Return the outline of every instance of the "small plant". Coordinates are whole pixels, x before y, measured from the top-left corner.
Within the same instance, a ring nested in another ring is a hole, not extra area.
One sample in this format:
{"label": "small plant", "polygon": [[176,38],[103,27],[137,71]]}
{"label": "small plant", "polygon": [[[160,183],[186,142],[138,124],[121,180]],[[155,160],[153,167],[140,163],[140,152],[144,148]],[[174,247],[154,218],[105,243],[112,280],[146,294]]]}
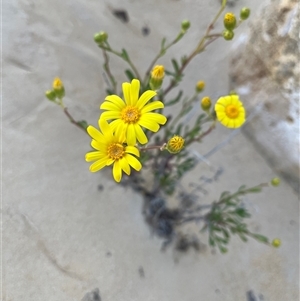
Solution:
{"label": "small plant", "polygon": [[[178,181],[196,165],[196,159],[188,150],[191,144],[203,142],[204,138],[213,132],[217,122],[228,128],[239,128],[246,122],[246,112],[244,106],[238,95],[234,93],[223,96],[216,100],[200,95],[205,89],[206,84],[202,79],[195,83],[195,89],[190,95],[184,96],[182,90],[178,89],[175,97],[169,98],[170,91],[177,89],[184,76],[184,71],[194,58],[210,47],[215,40],[222,38],[227,41],[234,39],[234,32],[250,14],[250,10],[246,8],[241,9],[239,18],[229,11],[223,17],[224,30],[220,32],[214,30],[216,23],[226,9],[226,1],[223,0],[219,10],[201,39],[195,43],[195,48],[191,53],[178,58],[171,58],[172,69],[166,70],[164,66],[156,62],[167,53],[169,48],[181,41],[188,31],[191,25],[188,20],[184,20],[176,37],[169,42],[163,37],[160,46],[160,50],[150,63],[146,73],[142,76],[126,49],[116,50],[109,42],[109,34],[103,31],[94,34],[94,40],[103,54],[103,66],[108,82],[107,95],[100,105],[101,111],[96,129],[85,121],[75,121],[62,101],[66,92],[62,81],[58,78],[54,79],[52,89],[46,92],[46,98],[60,106],[71,122],[90,136],[92,150],[86,154],[86,161],[91,162],[90,171],[97,172],[106,167],[112,166],[112,177],[118,183],[130,186],[144,195],[145,199],[144,213],[147,221],[158,235],[165,238],[165,246],[175,239],[177,248],[184,251],[186,245],[199,249],[198,237],[181,234],[181,225],[192,222],[201,224],[201,232],[207,232],[209,245],[223,253],[227,252],[231,236],[235,235],[245,242],[249,237],[277,247],[281,244],[278,238],[271,243],[265,236],[251,232],[245,221],[251,216],[243,202],[243,196],[250,193],[260,192],[262,188],[269,184],[261,184],[251,188],[242,185],[235,193],[223,192],[218,201],[205,205],[200,205],[194,202],[190,205],[182,205],[174,209],[169,209],[167,200],[176,190]],[[118,84],[110,67],[110,55],[114,55],[127,63],[128,67],[124,72],[128,81]],[[194,123],[186,125],[183,120],[196,104],[200,111]],[[150,177],[154,178],[151,186],[146,180]],[[272,180],[273,186],[279,185],[279,180]],[[176,105],[179,110],[170,109]],[[118,91],[122,86],[122,92]]]}

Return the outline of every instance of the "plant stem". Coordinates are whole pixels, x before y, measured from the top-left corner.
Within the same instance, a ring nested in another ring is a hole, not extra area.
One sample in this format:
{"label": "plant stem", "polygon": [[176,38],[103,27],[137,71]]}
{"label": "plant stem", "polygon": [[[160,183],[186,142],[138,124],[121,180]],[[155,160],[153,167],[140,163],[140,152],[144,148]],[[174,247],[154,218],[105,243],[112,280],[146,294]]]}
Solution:
{"label": "plant stem", "polygon": [[[216,22],[225,8],[226,4],[227,1],[223,1],[222,5],[216,16],[215,16],[213,20],[209,25],[204,36],[202,38],[198,44],[196,48],[185,61],[182,65],[178,72],[178,76],[180,76],[183,72],[186,67],[195,56],[204,50],[206,46],[207,46],[221,36],[221,34],[217,34],[209,35],[210,31],[213,29]],[[164,96],[171,91],[174,86],[178,83],[173,79],[170,83],[168,87],[163,92]],[[206,39],[209,39],[207,38],[212,38],[206,43],[205,44]]]}
{"label": "plant stem", "polygon": [[102,49],[106,51],[110,52],[121,58],[128,63],[130,67],[131,67],[137,78],[138,79],[141,81],[141,78],[137,69],[132,62],[129,57],[126,58],[122,55],[123,54],[112,49],[108,43],[106,41],[107,46],[101,46]]}
{"label": "plant stem", "polygon": [[105,61],[103,65],[104,68],[106,73],[108,76],[110,80],[112,87],[114,93],[116,93],[117,82],[116,81],[114,77],[111,72],[109,65],[109,57],[106,51],[107,50],[102,49],[103,56]]}
{"label": "plant stem", "polygon": [[151,71],[157,60],[165,54],[168,49],[179,41],[183,36],[185,32],[181,31],[175,39],[169,44],[165,47],[161,47],[160,51],[153,60],[150,64],[145,74],[144,80],[144,84],[146,87],[148,79]]}
{"label": "plant stem", "polygon": [[162,151],[164,148],[166,144],[165,143],[162,145],[156,145],[145,147],[139,148],[140,151],[145,151],[154,149],[158,149]]}
{"label": "plant stem", "polygon": [[204,132],[197,137],[194,138],[186,141],[185,145],[187,146],[194,142],[200,142],[201,139],[207,135],[216,127],[216,123],[214,121],[211,126]]}
{"label": "plant stem", "polygon": [[60,105],[64,112],[66,116],[67,116],[71,123],[72,123],[82,130],[87,134],[87,133],[86,129],[81,126],[81,124],[76,121],[71,115],[68,111],[68,110],[65,106],[63,102],[63,99],[61,98],[59,98],[59,102],[56,104]]}

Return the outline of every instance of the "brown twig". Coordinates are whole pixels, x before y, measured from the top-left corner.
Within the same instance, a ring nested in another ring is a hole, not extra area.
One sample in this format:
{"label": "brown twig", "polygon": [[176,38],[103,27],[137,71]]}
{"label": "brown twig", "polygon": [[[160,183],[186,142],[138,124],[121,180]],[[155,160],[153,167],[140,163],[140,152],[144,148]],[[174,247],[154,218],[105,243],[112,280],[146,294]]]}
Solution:
{"label": "brown twig", "polygon": [[71,123],[72,123],[82,130],[86,133],[88,132],[76,121],[74,119],[68,111],[69,110],[65,107],[64,106],[63,110],[66,116],[67,116]]}

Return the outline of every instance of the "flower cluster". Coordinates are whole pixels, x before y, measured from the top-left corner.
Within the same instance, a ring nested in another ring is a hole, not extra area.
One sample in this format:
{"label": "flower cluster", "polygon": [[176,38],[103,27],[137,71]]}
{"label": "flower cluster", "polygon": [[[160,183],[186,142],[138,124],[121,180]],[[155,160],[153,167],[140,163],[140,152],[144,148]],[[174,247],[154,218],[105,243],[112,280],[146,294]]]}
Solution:
{"label": "flower cluster", "polygon": [[140,97],[140,80],[134,79],[129,83],[127,82],[122,85],[124,100],[117,95],[110,95],[106,97],[104,101],[99,108],[106,111],[100,115],[99,121],[99,125],[101,132],[92,126],[87,127],[87,131],[92,139],[91,146],[96,150],[86,154],[86,162],[95,161],[90,167],[90,171],[94,172],[98,171],[104,167],[113,164],[113,176],[116,182],[120,182],[122,177],[122,171],[129,175],[131,170],[131,167],[138,171],[143,167],[137,158],[140,154],[137,146],[137,142],[140,144],[146,144],[148,139],[145,133],[145,129],[155,132],[159,131],[160,126],[165,124],[167,119],[163,114],[151,112],[165,107],[161,101],[150,101],[157,93],[151,90],[147,90]]}

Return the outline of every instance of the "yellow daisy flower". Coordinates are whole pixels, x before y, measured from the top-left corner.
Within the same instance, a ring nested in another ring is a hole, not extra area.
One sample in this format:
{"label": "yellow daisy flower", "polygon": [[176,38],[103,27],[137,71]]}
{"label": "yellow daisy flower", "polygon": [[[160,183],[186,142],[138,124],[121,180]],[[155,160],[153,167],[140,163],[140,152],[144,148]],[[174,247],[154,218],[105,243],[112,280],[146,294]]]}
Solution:
{"label": "yellow daisy flower", "polygon": [[87,131],[92,139],[91,146],[96,150],[86,154],[85,158],[87,162],[96,161],[90,165],[90,172],[96,172],[106,166],[113,164],[113,176],[116,182],[120,182],[122,177],[122,170],[129,176],[131,172],[131,167],[138,171],[140,170],[142,166],[140,162],[133,155],[139,157],[139,150],[135,146],[129,145],[124,145],[124,139],[114,134],[112,129],[105,119],[99,119],[99,127],[101,130],[101,132],[92,126],[88,126]]}
{"label": "yellow daisy flower", "polygon": [[154,131],[155,132],[159,131],[160,125],[166,124],[167,118],[161,114],[150,112],[156,109],[164,108],[164,104],[160,101],[155,101],[148,103],[156,94],[156,92],[151,90],[146,90],[139,98],[140,84],[138,79],[133,79],[131,83],[123,83],[122,86],[125,102],[118,95],[110,95],[106,97],[104,102],[101,104],[100,109],[107,110],[101,114],[101,119],[109,120],[114,119],[110,124],[112,128],[116,133],[116,136],[125,135],[126,140],[129,145],[135,145],[137,140],[141,144],[145,144],[149,141],[141,127]]}
{"label": "yellow daisy flower", "polygon": [[246,119],[245,118],[246,113],[242,103],[239,99],[238,95],[227,95],[229,96],[224,96],[218,99],[218,100],[215,105],[215,109],[218,121],[226,127],[231,128],[236,128],[241,127],[244,123]]}

